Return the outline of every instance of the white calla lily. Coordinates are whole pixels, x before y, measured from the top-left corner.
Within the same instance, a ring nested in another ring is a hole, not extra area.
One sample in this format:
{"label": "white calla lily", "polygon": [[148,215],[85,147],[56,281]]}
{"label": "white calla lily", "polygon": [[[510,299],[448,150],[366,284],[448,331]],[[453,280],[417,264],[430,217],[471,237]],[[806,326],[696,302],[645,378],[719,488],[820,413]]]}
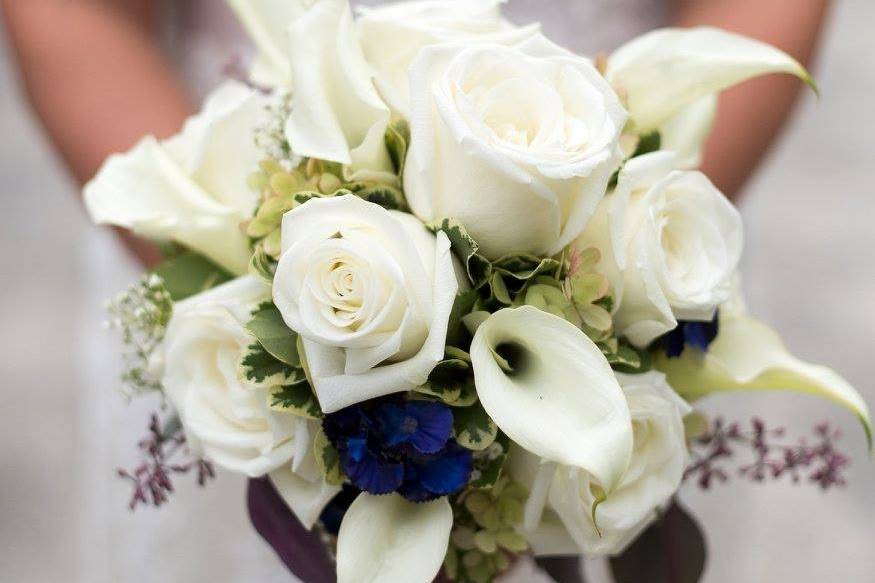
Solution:
{"label": "white calla lily", "polygon": [[872,439],[871,419],[868,407],[859,393],[844,379],[829,368],[804,362],[791,355],[776,332],[764,324],[738,310],[721,310],[718,334],[706,353],[687,348],[679,358],[668,358],[663,352],[655,355],[654,366],[665,373],[672,387],[689,401],[717,392],[740,390],[791,390],[809,393],[832,400],[850,410],[861,421],[871,449]]}
{"label": "white calla lily", "polygon": [[295,154],[352,165],[353,170],[390,171],[392,167],[384,143],[384,136],[390,115],[389,109],[377,93],[372,80],[372,73],[360,46],[348,0],[316,0],[292,22],[289,29],[289,53],[293,85],[304,89],[295,93],[292,111],[286,126],[286,133]]}
{"label": "white calla lily", "polygon": [[479,327],[471,345],[471,355],[477,390],[482,405],[501,430],[523,448],[547,460],[584,469],[594,475],[607,492],[611,492],[626,470],[632,450],[632,428],[629,409],[622,391],[609,365],[599,349],[584,333],[567,321],[529,306],[514,309],[504,309],[494,314]]}
{"label": "white calla lily", "polygon": [[289,25],[305,10],[308,3],[304,0],[226,0],[243,26],[244,26],[258,51],[258,55],[253,65],[252,73],[254,80],[272,87],[289,87],[291,83],[291,73],[286,50],[288,40],[287,33]]}
{"label": "white calla lily", "polygon": [[699,167],[701,163],[703,148],[712,128],[717,109],[717,94],[711,94],[699,99],[684,109],[669,120],[660,128],[661,140],[660,149],[675,152],[677,156],[676,167],[680,169],[693,169]]}
{"label": "white calla lily", "polygon": [[373,496],[362,492],[355,500],[344,517],[338,537],[337,552],[337,583],[430,583],[438,573],[445,557],[453,522],[453,512],[446,497],[426,503],[411,503],[399,495]]}
{"label": "white calla lily", "polygon": [[127,153],[111,156],[95,177],[85,187],[83,196],[93,222],[123,227],[150,238],[174,240],[206,256],[234,274],[245,274],[250,255],[247,240],[239,224],[251,215],[257,203],[257,195],[247,187],[247,178],[262,156],[251,137],[255,129],[264,123],[268,98],[238,83],[228,82],[209,97],[202,112],[189,120],[179,135],[163,142],[151,137],[145,138]]}
{"label": "white calla lily", "polygon": [[756,76],[773,73],[786,73],[795,75],[814,87],[813,80],[803,66],[783,52],[765,43],[715,28],[700,27],[688,29],[669,28],[653,31],[630,41],[613,53],[609,60],[606,74],[609,81],[627,96],[627,107],[637,132],[645,133],[659,128],[688,106],[699,99]]}

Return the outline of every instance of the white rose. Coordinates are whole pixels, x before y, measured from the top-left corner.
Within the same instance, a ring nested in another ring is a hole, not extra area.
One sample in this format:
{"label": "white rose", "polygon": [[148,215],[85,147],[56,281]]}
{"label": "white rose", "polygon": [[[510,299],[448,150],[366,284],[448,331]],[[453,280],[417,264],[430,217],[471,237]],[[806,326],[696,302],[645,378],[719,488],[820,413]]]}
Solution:
{"label": "white rose", "polygon": [[[516,451],[510,469],[516,478],[530,485],[532,493],[526,507],[527,527],[532,528],[532,541],[549,542],[543,547],[534,542],[536,552],[546,554],[567,551],[568,546],[551,523],[560,522],[579,549],[587,556],[600,556],[620,553],[632,541],[657,517],[658,510],[666,505],[680,486],[688,459],[682,418],[692,410],[670,387],[661,373],[652,372],[638,375],[616,374],[630,408],[633,431],[633,451],[629,465],[617,487],[596,507],[597,526],[593,521],[592,508],[604,488],[593,476],[580,468],[544,463],[531,454]],[[538,520],[546,502],[547,521]]]}
{"label": "white rose", "polygon": [[150,238],[171,239],[199,252],[234,274],[246,273],[250,253],[247,240],[239,226],[243,220],[251,216],[257,204],[257,194],[247,187],[247,178],[262,156],[253,139],[254,131],[266,122],[268,98],[238,83],[228,82],[210,95],[202,112],[188,120],[180,134],[163,142],[148,136],[127,153],[110,157],[96,176],[84,188],[84,199],[93,222],[123,227]]}
{"label": "white rose", "polygon": [[273,285],[273,299],[288,326],[301,335],[307,362],[323,412],[330,412],[367,399],[411,389],[424,383],[435,364],[443,358],[448,319],[458,288],[456,266],[445,233],[432,234],[413,215],[388,211],[353,195],[312,200],[285,214],[282,225],[282,250]]}
{"label": "white rose", "polygon": [[268,389],[255,386],[241,379],[237,366],[253,339],[245,327],[252,308],[269,297],[269,289],[257,278],[245,276],[176,304],[161,349],[163,364],[162,382],[167,396],[179,415],[191,450],[225,468],[254,477],[261,476],[291,461],[295,467],[307,461],[312,440],[306,419],[271,410],[268,406]]}
{"label": "white rose", "polygon": [[500,7],[506,0],[427,0],[395,3],[377,7],[358,7],[357,29],[365,57],[376,73],[376,85],[389,105],[404,115],[409,114],[410,96],[408,75],[410,65],[420,50],[426,46],[450,42],[509,44],[520,41],[536,32],[539,25],[516,27],[501,16]]}
{"label": "white rose", "polygon": [[743,244],[743,232],[740,214],[702,172],[674,170],[677,160],[675,153],[661,151],[634,158],[622,168],[615,191],[602,202],[595,218],[579,239],[578,247],[598,246],[605,254],[602,267],[613,282],[618,301],[613,321],[618,333],[626,336],[636,345],[643,346],[675,327],[678,319],[705,321],[711,320],[718,305],[729,299],[733,275],[740,260]]}
{"label": "white rose", "polygon": [[411,146],[404,177],[405,191],[414,214],[425,220],[452,216],[460,220],[490,258],[514,253],[555,254],[579,235],[606,191],[607,184],[620,159],[618,139],[627,117],[615,93],[587,59],[572,55],[536,34],[517,46],[479,45],[445,45],[423,48],[411,67]]}

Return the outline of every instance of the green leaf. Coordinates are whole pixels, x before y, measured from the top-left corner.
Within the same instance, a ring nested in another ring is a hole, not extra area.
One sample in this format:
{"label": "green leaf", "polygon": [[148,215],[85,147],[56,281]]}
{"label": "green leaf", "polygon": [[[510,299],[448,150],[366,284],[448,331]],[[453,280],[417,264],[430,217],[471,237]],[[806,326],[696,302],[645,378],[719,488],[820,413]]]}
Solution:
{"label": "green leaf", "polygon": [[272,284],[274,277],[277,264],[277,261],[265,251],[263,243],[260,242],[256,245],[250,261],[248,270],[250,274],[260,278],[268,284]]}
{"label": "green leaf", "polygon": [[440,362],[436,365],[429,375],[427,383],[414,389],[414,391],[436,397],[447,404],[455,402],[461,397],[463,386],[471,376],[472,370],[469,363],[463,360],[455,359],[448,359]]}
{"label": "green leaf", "polygon": [[474,452],[474,468],[479,476],[470,483],[475,488],[487,489],[492,488],[500,478],[508,454],[510,441],[508,437],[502,432],[498,432],[495,441],[484,450]]}
{"label": "green leaf", "polygon": [[616,583],[637,583],[644,581],[651,583],[698,583],[704,571],[706,560],[706,543],[702,532],[695,520],[675,502],[668,510],[662,518],[651,526],[621,555],[610,560],[611,569]]}
{"label": "green leaf", "polygon": [[274,386],[288,384],[296,380],[298,376],[297,369],[277,359],[267,352],[260,343],[256,342],[249,346],[240,363],[240,373],[243,378],[259,386]]}
{"label": "green leaf", "polygon": [[471,337],[463,322],[463,317],[471,313],[478,298],[478,294],[476,290],[469,290],[459,293],[456,297],[449,317],[446,344],[449,346],[464,346],[466,347],[470,345]]}
{"label": "green leaf", "polygon": [[256,213],[254,218],[249,223],[246,230],[247,237],[258,238],[264,237],[280,227],[283,215],[297,206],[297,204],[294,193],[288,193],[271,197],[261,204]]}
{"label": "green leaf", "polygon": [[493,263],[494,269],[504,277],[506,286],[513,292],[519,291],[523,284],[536,277],[554,273],[562,266],[561,262],[553,258],[540,258],[534,255],[521,254],[517,255],[506,256]]}
{"label": "green leaf", "polygon": [[477,401],[476,389],[474,385],[473,372],[470,361],[470,356],[464,351],[451,347],[447,347],[446,359],[436,365],[430,374],[427,383],[414,389],[415,392],[432,396],[453,407],[468,407]]}
{"label": "green leaf", "polygon": [[498,430],[497,426],[479,403],[472,406],[453,410],[456,439],[461,446],[476,451],[481,451],[487,448],[496,440]]}
{"label": "green leaf", "polygon": [[651,132],[640,136],[640,140],[632,157],[640,156],[660,150],[661,144],[661,134],[657,129]]}
{"label": "green leaf", "polygon": [[426,225],[433,232],[442,231],[446,234],[452,246],[454,252],[460,259],[465,267],[474,289],[478,289],[490,281],[492,270],[492,264],[484,257],[478,253],[480,247],[467,232],[460,222],[454,219],[445,218],[440,220],[434,221]]}
{"label": "green leaf", "polygon": [[360,182],[356,183],[348,183],[343,186],[366,201],[377,204],[389,210],[397,210],[404,211],[408,210],[407,202],[401,189],[388,184],[378,183],[369,183]]}
{"label": "green leaf", "polygon": [[305,203],[312,199],[317,198],[323,198],[326,196],[321,193],[317,191],[305,191],[294,194],[295,201],[300,205]]}
{"label": "green leaf", "polygon": [[327,483],[333,485],[342,485],[344,481],[344,476],[340,466],[338,453],[329,441],[323,430],[319,428],[316,433],[314,439],[313,448],[316,461],[324,476]]}
{"label": "green leaf", "polygon": [[497,272],[494,272],[490,283],[491,287],[492,297],[505,306],[511,305],[513,301],[501,273]]}
{"label": "green leaf", "polygon": [[615,340],[612,342],[603,342],[598,344],[612,368],[619,372],[629,374],[638,374],[646,372],[651,369],[651,361],[649,352],[633,347],[624,340],[619,341]]}
{"label": "green leaf", "polygon": [[222,268],[203,256],[191,251],[187,251],[166,260],[156,267],[153,272],[161,278],[173,301],[177,302],[205,291],[231,280],[233,276]]}
{"label": "green leaf", "polygon": [[269,405],[271,409],[291,413],[309,419],[315,420],[322,417],[322,412],[310,386],[306,379],[302,379],[294,383],[274,388],[270,395]]}
{"label": "green leaf", "polygon": [[398,117],[393,117],[388,126],[384,138],[386,147],[391,161],[396,174],[402,175],[406,159],[408,148],[410,141],[410,130],[408,122],[404,118]]}
{"label": "green leaf", "polygon": [[261,306],[253,313],[253,317],[248,323],[246,327],[256,338],[266,351],[279,360],[293,367],[301,367],[301,361],[297,347],[297,334],[287,327],[278,309],[271,303],[266,303]]}

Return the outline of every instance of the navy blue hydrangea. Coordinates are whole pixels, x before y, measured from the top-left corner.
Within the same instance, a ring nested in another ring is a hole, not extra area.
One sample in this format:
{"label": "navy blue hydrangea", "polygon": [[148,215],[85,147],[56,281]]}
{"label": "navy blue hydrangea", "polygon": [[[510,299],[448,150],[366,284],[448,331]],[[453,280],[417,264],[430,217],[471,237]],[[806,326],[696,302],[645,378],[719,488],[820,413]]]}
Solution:
{"label": "navy blue hydrangea", "polygon": [[662,337],[659,342],[670,359],[680,357],[687,346],[691,346],[705,352],[716,337],[719,331],[718,316],[717,313],[710,322],[690,321],[679,321],[677,327]]}
{"label": "navy blue hydrangea", "polygon": [[341,466],[345,474],[356,488],[377,495],[398,492],[411,501],[421,502],[457,492],[468,482],[472,469],[472,455],[470,451],[459,446],[452,437],[453,417],[450,408],[441,403],[422,401],[407,401],[394,397],[357,404],[323,418],[323,430],[338,453]]}

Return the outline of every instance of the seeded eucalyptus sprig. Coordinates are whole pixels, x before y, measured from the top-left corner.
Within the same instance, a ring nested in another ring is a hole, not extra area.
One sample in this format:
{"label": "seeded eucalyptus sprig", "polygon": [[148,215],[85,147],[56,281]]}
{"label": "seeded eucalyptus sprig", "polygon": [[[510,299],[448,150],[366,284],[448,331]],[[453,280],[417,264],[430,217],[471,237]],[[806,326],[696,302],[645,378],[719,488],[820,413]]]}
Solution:
{"label": "seeded eucalyptus sprig", "polygon": [[162,389],[160,381],[150,369],[150,361],[154,351],[162,341],[172,313],[172,299],[161,278],[154,274],[147,274],[137,283],[107,303],[107,311],[109,315],[108,326],[121,332],[124,347],[123,360],[125,368],[121,377],[127,393],[131,396]]}

